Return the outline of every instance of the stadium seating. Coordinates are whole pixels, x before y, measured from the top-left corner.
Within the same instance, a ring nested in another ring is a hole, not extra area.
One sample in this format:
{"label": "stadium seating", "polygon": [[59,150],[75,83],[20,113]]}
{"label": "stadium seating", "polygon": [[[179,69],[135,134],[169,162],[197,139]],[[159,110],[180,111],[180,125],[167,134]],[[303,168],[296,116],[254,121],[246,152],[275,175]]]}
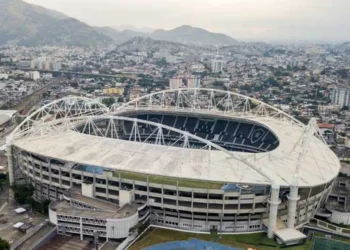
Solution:
{"label": "stadium seating", "polygon": [[[139,114],[130,116],[130,117],[162,124],[185,131],[202,138],[211,141],[216,144],[231,151],[252,152],[265,152],[270,151],[278,147],[279,142],[275,135],[269,130],[261,125],[243,120],[230,120],[191,116],[164,114]],[[138,128],[141,138],[147,138],[149,143],[156,139],[155,127],[147,124],[138,123]],[[169,142],[169,145],[180,146],[184,144],[180,134],[176,132],[164,129],[163,132],[164,139]],[[119,138],[124,139],[134,139],[133,126],[133,121],[123,121],[123,129],[119,133]],[[191,146],[200,148],[204,146],[198,141],[191,141]],[[102,121],[99,125],[101,131],[105,131],[106,124]],[[76,129],[82,131],[84,126],[81,126]]]}
{"label": "stadium seating", "polygon": [[[242,121],[207,118],[188,116],[184,116],[164,114],[140,114],[133,117],[143,120],[146,120],[162,124],[182,130],[211,141],[231,151],[256,152],[263,152],[275,149],[279,143],[275,135],[266,128],[260,125]],[[151,126],[144,125],[140,125],[139,130],[142,137],[150,137],[153,131]],[[174,142],[179,139],[179,134],[170,130],[169,132],[163,133],[166,139]],[[132,128],[131,122],[125,122],[125,136],[129,138]],[[177,143],[181,145],[181,140]],[[157,135],[153,135],[154,138]]]}

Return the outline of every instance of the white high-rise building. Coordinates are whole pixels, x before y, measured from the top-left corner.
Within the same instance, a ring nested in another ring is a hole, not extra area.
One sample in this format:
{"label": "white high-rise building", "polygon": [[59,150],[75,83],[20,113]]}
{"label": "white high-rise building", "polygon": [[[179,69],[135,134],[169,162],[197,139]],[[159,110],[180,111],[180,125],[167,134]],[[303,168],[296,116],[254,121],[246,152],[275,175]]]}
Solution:
{"label": "white high-rise building", "polygon": [[336,104],[339,105],[340,108],[342,108],[345,106],[350,107],[350,89],[344,88],[334,88],[331,96],[332,104]]}
{"label": "white high-rise building", "polygon": [[183,87],[183,82],[182,78],[173,78],[169,79],[169,88],[171,89],[175,89]]}
{"label": "white high-rise building", "polygon": [[166,62],[172,64],[178,63],[178,57],[173,55],[169,55],[167,56],[166,57]]}
{"label": "white high-rise building", "polygon": [[39,57],[39,58],[32,60],[31,63],[30,67],[34,69],[45,70],[52,70],[57,71],[61,70],[61,62],[49,59],[45,57]]}
{"label": "white high-rise building", "polygon": [[224,66],[225,61],[220,59],[213,59],[211,63],[211,69],[213,73],[217,73],[222,71]]}
{"label": "white high-rise building", "polygon": [[40,73],[37,71],[30,71],[29,74],[29,78],[35,81],[40,79]]}
{"label": "white high-rise building", "polygon": [[200,86],[200,78],[196,78],[192,77],[194,78],[188,78],[187,81],[187,87],[190,88],[199,88]]}
{"label": "white high-rise building", "polygon": [[159,52],[159,57],[162,58],[167,58],[165,57],[169,56],[169,51],[166,49],[160,49]]}

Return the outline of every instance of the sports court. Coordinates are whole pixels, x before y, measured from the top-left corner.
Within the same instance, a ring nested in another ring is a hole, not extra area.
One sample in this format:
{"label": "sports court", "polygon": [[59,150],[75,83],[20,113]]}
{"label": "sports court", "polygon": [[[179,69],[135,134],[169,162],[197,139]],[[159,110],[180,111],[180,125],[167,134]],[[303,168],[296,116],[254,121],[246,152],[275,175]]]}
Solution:
{"label": "sports court", "polygon": [[240,249],[226,246],[211,242],[199,240],[197,239],[191,239],[187,241],[177,241],[158,244],[146,248],[143,250],[195,250],[238,250]]}

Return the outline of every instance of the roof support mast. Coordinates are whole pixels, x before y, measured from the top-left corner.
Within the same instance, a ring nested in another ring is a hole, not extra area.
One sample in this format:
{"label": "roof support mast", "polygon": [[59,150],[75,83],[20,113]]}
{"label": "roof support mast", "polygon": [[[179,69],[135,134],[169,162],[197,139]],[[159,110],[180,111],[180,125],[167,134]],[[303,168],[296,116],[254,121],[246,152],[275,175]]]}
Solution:
{"label": "roof support mast", "polygon": [[299,184],[299,176],[302,163],[304,155],[305,155],[311,138],[317,130],[317,123],[315,118],[312,118],[307,125],[301,138],[300,152],[298,156],[297,164],[293,180],[290,187],[290,192],[288,196],[288,208],[287,227],[290,228],[294,228],[295,224],[295,220],[297,209],[297,203],[300,198],[298,194]]}

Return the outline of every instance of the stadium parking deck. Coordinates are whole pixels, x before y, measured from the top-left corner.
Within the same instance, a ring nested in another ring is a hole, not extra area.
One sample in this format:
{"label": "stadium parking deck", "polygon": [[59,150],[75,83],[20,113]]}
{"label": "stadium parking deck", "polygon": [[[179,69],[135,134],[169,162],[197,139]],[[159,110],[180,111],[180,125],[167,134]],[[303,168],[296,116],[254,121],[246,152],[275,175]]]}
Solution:
{"label": "stadium parking deck", "polygon": [[75,190],[69,190],[64,193],[65,196],[74,200],[78,200],[78,201],[91,206],[107,211],[114,212],[120,209],[120,205],[119,207],[117,204],[109,202],[103,200],[99,200],[82,195],[79,191]]}
{"label": "stadium parking deck", "polygon": [[115,211],[114,212],[97,210],[83,209],[78,209],[70,206],[68,202],[66,201],[56,201],[51,204],[51,209],[54,209],[59,213],[69,214],[73,216],[90,217],[94,217],[103,219],[108,218],[123,218],[128,217],[133,214],[137,212],[137,207],[134,205],[127,204]]}

